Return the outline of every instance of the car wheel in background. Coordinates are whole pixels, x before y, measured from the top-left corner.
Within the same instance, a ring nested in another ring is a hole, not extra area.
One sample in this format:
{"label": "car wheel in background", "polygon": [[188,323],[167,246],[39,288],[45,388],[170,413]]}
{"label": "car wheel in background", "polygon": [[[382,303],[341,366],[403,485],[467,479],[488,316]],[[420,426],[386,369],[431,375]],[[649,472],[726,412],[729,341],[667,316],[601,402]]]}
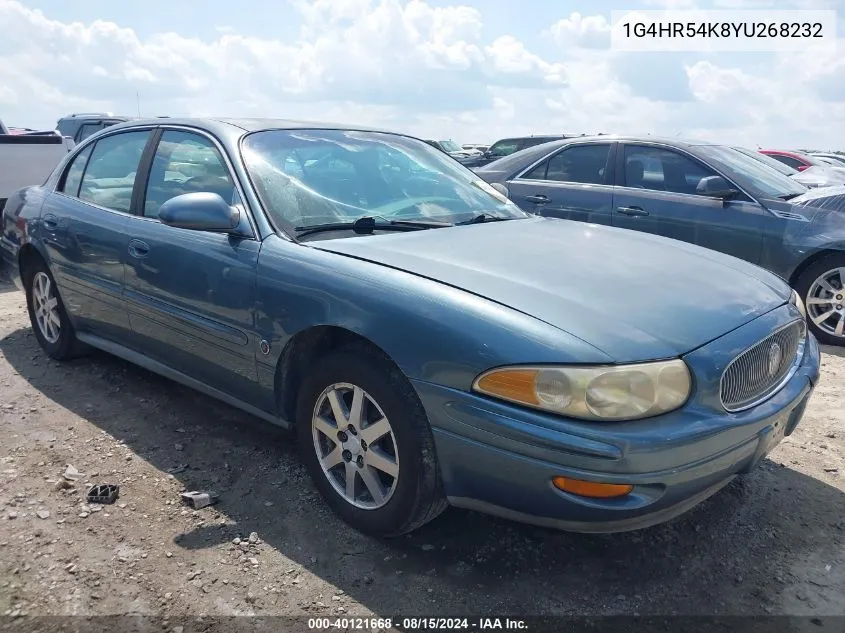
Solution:
{"label": "car wheel in background", "polygon": [[447,506],[441,487],[432,434],[424,409],[408,380],[388,359],[361,344],[354,344],[330,353],[318,361],[304,380],[298,397],[297,416],[297,433],[300,452],[319,491],[335,512],[356,529],[377,536],[397,536],[414,530],[439,515]]}
{"label": "car wheel in background", "polygon": [[822,343],[832,345],[845,345],[845,254],[833,254],[816,261],[804,271],[796,282],[796,289],[803,300],[806,308],[809,327],[816,337]]}
{"label": "car wheel in background", "polygon": [[38,257],[22,272],[29,316],[34,334],[43,350],[54,360],[63,360],[73,357],[78,352],[78,344],[75,333],[58,292],[55,281],[46,264]]}

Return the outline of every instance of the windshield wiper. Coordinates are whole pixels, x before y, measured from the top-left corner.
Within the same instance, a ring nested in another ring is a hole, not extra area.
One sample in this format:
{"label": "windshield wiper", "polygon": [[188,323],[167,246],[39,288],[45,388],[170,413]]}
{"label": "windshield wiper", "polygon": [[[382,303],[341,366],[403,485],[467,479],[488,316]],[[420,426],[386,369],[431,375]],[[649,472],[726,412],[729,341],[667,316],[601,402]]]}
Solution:
{"label": "windshield wiper", "polygon": [[784,194],[780,196],[777,196],[777,198],[786,201],[788,201],[801,195],[803,195],[800,193],[791,193],[787,194]]}
{"label": "windshield wiper", "polygon": [[506,217],[494,216],[487,213],[481,213],[468,220],[457,223],[455,225],[464,225],[498,221],[503,221],[515,219],[516,218]]}
{"label": "windshield wiper", "polygon": [[365,216],[350,222],[343,222],[329,223],[307,226],[294,227],[298,237],[320,232],[340,230],[351,230],[358,234],[371,234],[376,230],[406,231],[448,227],[454,225],[448,222],[403,220],[387,220],[377,221],[375,216]]}

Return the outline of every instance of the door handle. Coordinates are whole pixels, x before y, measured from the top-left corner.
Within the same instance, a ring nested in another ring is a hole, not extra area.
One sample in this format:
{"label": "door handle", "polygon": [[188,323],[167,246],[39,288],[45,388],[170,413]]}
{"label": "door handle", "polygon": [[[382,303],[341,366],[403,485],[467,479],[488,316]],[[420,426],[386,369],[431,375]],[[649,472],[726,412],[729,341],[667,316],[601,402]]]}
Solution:
{"label": "door handle", "polygon": [[649,215],[649,212],[644,210],[640,207],[634,206],[629,207],[617,207],[617,212],[623,215],[634,217],[644,217]]}
{"label": "door handle", "polygon": [[128,251],[131,256],[137,258],[143,258],[148,255],[150,250],[149,245],[142,241],[135,239],[131,239],[128,246]]}
{"label": "door handle", "polygon": [[50,229],[55,229],[58,225],[58,220],[56,216],[52,214],[46,214],[43,218],[43,224],[45,228]]}
{"label": "door handle", "polygon": [[527,201],[538,204],[545,204],[551,202],[550,198],[546,196],[541,194],[533,195],[525,197]]}

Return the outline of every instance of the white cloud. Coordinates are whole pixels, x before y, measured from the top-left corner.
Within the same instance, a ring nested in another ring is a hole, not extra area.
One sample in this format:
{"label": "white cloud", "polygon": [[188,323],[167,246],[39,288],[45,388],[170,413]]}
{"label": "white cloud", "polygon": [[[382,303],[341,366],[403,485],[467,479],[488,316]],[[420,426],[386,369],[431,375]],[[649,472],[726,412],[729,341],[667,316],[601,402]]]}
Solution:
{"label": "white cloud", "polygon": [[[280,40],[218,26],[205,38],[189,37],[174,30],[140,34],[130,24],[63,22],[14,0],[0,0],[0,101],[5,124],[46,128],[67,112],[98,109],[134,114],[138,92],[143,114],[261,116],[319,119],[376,125],[429,137],[483,142],[510,135],[556,132],[652,132],[750,144],[820,146],[845,134],[845,58],[823,51],[784,55],[730,56],[624,54],[609,50],[609,15],[563,14],[542,34],[527,13],[519,31],[489,34],[484,25],[485,2],[477,8],[418,0],[292,0],[301,22],[298,37]],[[693,0],[642,0],[640,8],[690,8]],[[710,0],[727,6],[747,5],[764,0]],[[825,3],[829,0],[794,0],[793,5]]]}

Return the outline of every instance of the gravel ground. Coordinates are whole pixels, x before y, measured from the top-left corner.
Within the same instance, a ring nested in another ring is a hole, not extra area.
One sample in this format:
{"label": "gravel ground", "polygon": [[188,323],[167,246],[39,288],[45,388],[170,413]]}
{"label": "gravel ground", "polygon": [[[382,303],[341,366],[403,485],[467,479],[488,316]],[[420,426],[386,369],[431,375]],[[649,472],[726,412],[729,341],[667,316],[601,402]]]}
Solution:
{"label": "gravel ground", "polygon": [[[568,534],[520,525],[454,509],[410,537],[387,541],[370,539],[347,527],[323,506],[285,434],[251,417],[103,353],[64,364],[53,363],[41,352],[29,327],[23,295],[3,281],[0,292],[0,615],[202,614],[377,615],[492,614],[752,614],[845,615],[845,433],[840,390],[845,373],[845,351],[825,349],[821,383],[799,428],[753,473],[672,523],[637,532],[601,536]],[[90,483],[120,484],[120,499],[112,506],[86,506],[79,494]],[[195,511],[180,505],[180,492],[197,489],[219,491],[218,505]],[[82,474],[76,486],[59,490],[56,485],[69,463]]]}

